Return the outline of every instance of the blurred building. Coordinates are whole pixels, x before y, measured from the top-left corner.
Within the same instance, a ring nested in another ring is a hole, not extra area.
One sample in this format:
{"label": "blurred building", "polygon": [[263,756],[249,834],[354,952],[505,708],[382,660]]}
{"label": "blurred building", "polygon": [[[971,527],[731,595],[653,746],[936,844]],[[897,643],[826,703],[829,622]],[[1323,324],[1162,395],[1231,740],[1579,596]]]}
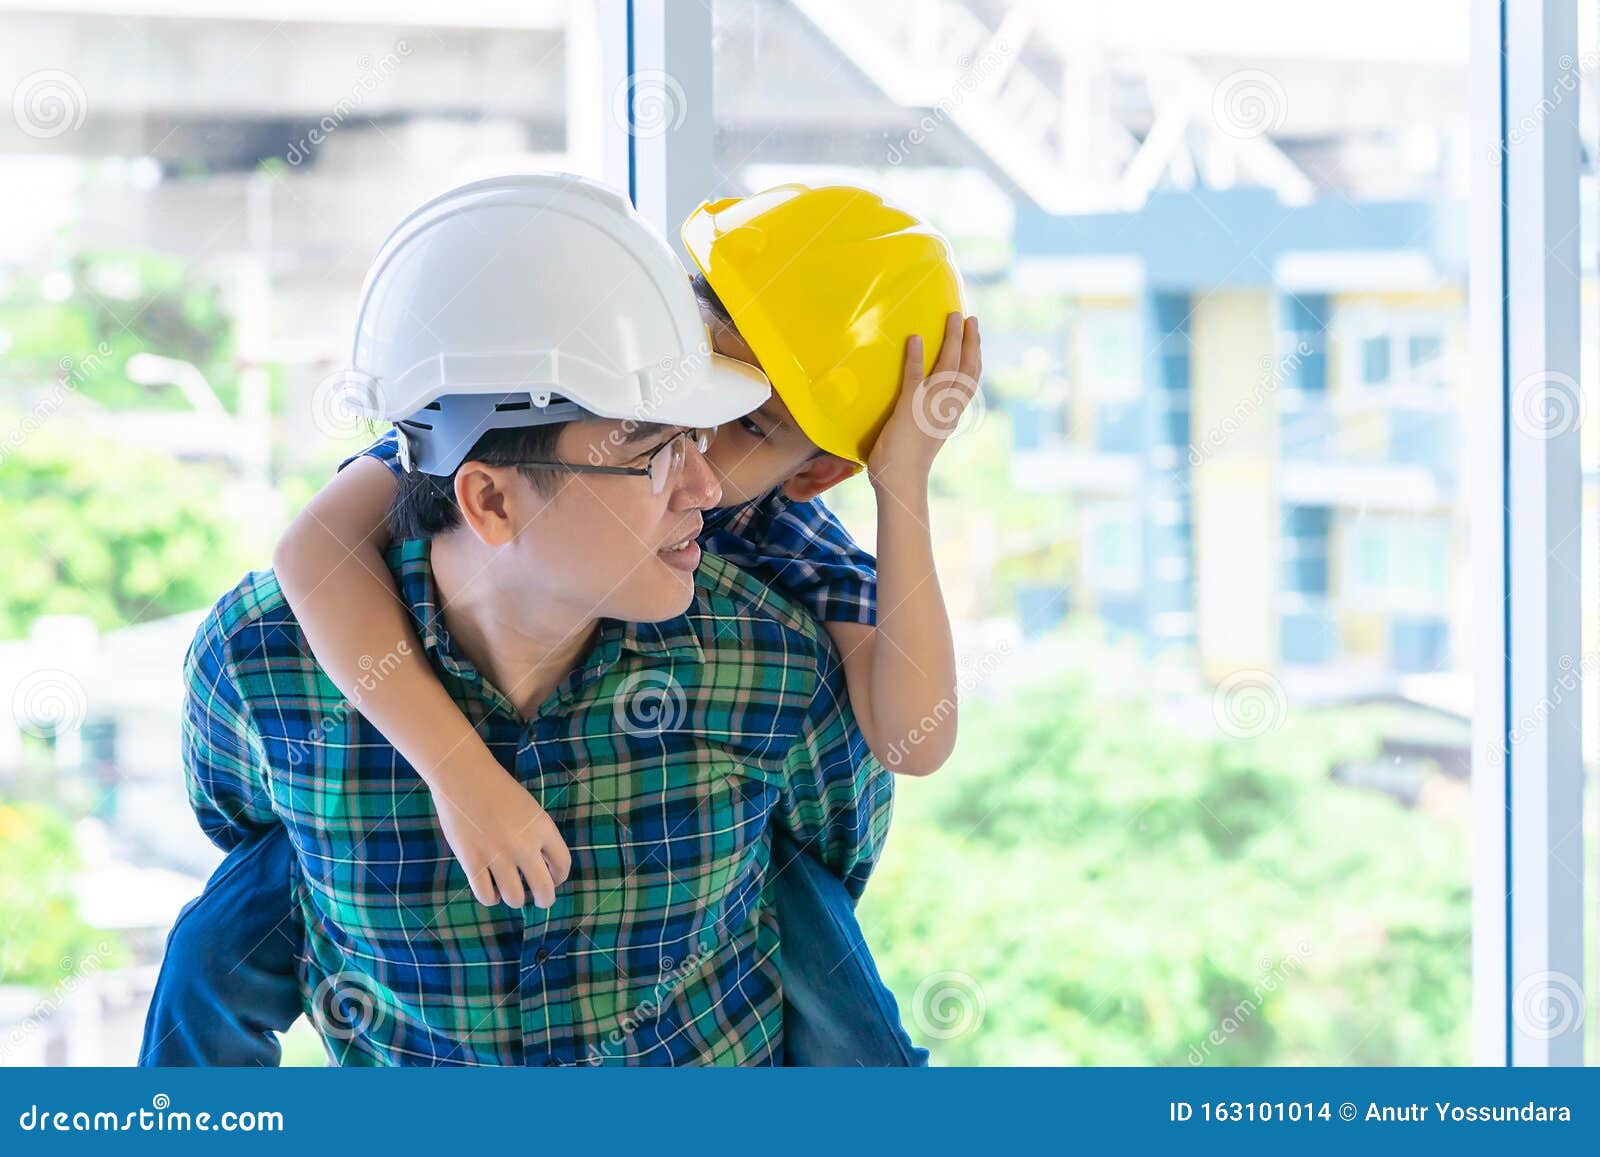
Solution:
{"label": "blurred building", "polygon": [[1464,495],[1465,261],[1460,205],[1423,201],[1360,202],[1331,198],[1287,206],[1273,190],[1233,190],[1154,195],[1137,212],[1067,219],[1019,210],[1014,279],[1022,292],[1054,302],[1062,325],[1037,339],[1050,354],[1037,396],[1012,399],[1013,478],[1020,493],[1069,493],[1079,526],[1077,563],[1066,577],[1074,606],[1158,648],[1192,648],[1213,677],[1244,667],[1320,675],[1349,689],[1383,686],[1387,677],[1459,669],[1470,622]]}

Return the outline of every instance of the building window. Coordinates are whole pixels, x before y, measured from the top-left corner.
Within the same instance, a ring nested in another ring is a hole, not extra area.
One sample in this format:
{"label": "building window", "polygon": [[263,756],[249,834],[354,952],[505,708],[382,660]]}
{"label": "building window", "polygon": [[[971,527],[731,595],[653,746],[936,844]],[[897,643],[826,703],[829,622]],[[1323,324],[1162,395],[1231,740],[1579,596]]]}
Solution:
{"label": "building window", "polygon": [[1323,506],[1285,505],[1283,516],[1283,529],[1281,545],[1282,583],[1285,591],[1300,596],[1325,597],[1329,590],[1328,561],[1328,544],[1331,521],[1331,508]]}
{"label": "building window", "polygon": [[1434,610],[1447,592],[1448,527],[1437,521],[1431,522],[1412,517],[1370,516],[1351,520],[1344,529],[1346,578],[1343,594],[1353,606],[1366,610],[1399,612]]}
{"label": "building window", "polygon": [[1084,396],[1101,401],[1138,399],[1142,391],[1141,331],[1138,317],[1131,308],[1083,308],[1073,311],[1071,331],[1075,353],[1076,384]]}

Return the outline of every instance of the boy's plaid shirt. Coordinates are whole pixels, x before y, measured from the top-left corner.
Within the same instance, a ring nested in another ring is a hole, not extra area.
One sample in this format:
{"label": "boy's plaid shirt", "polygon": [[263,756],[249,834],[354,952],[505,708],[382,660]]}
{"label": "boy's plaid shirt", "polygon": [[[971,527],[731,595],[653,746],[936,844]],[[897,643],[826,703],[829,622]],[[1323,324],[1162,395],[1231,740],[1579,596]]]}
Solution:
{"label": "boy's plaid shirt", "polygon": [[[859,894],[881,850],[891,811],[892,777],[870,757],[850,710],[838,658],[813,620],[738,569],[708,554],[697,572],[694,602],[684,616],[653,625],[602,620],[592,650],[528,722],[475,671],[445,633],[424,541],[391,547],[387,558],[434,670],[500,760],[549,811],[573,855],[573,871],[552,909],[479,906],[441,833],[429,792],[414,771],[320,671],[271,571],[253,573],[220,601],[202,624],[187,657],[183,750],[190,799],[209,838],[226,849],[265,824],[284,823],[297,852],[296,907],[306,932],[300,979],[307,1010],[337,1061],[350,1064],[773,1064],[782,1060],[779,936],[763,892],[773,823],[794,833]],[[372,684],[391,669],[392,655],[373,662]]]}

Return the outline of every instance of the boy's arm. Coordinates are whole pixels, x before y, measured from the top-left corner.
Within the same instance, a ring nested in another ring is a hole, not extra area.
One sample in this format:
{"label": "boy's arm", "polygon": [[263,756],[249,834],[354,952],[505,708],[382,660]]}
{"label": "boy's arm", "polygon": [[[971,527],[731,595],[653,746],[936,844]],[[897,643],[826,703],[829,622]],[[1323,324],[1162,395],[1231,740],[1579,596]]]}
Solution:
{"label": "boy's arm", "polygon": [[923,380],[921,338],[908,340],[904,380],[896,407],[873,449],[867,466],[878,504],[877,627],[833,621],[825,625],[844,659],[852,705],[874,754],[894,773],[931,775],[947,760],[955,744],[957,727],[956,663],[949,619],[936,572],[931,538],[928,484],[934,456],[955,430],[978,385],[982,360],[976,318],[948,317],[943,344],[931,374]]}
{"label": "boy's arm", "polygon": [[949,620],[933,561],[925,491],[917,506],[901,505],[900,498],[880,493],[878,529],[878,607],[876,627],[841,621],[823,624],[843,658],[851,701],[872,753],[895,774],[926,776],[938,770],[952,753],[957,731],[956,665]]}
{"label": "boy's arm", "polygon": [[[355,459],[319,491],[286,530],[272,558],[279,583],[318,662],[329,677],[416,770],[431,791],[445,835],[481,904],[523,906],[530,897],[542,908],[554,903],[554,890],[570,869],[570,856],[547,813],[497,761],[422,657],[422,648],[382,554],[389,541],[386,517],[397,483],[385,460],[392,457],[392,443],[382,443]],[[374,684],[369,675],[376,656],[393,654],[399,662],[382,664],[387,674]]]}

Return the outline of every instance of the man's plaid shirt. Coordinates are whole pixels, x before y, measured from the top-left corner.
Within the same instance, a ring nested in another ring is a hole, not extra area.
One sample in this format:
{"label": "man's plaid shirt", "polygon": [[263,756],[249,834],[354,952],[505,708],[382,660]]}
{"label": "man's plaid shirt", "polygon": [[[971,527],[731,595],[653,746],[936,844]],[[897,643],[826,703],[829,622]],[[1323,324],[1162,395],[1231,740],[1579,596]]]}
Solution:
{"label": "man's plaid shirt", "polygon": [[[708,554],[697,571],[694,601],[685,615],[653,625],[601,621],[593,648],[528,722],[475,670],[446,634],[424,541],[392,546],[387,558],[432,667],[499,759],[551,814],[573,855],[573,872],[550,910],[480,907],[441,833],[429,792],[414,771],[321,672],[272,572],[254,572],[218,603],[200,627],[187,658],[183,753],[190,799],[209,838],[226,849],[265,824],[284,823],[297,852],[296,907],[306,935],[299,979],[307,1010],[336,1060],[349,1064],[774,1064],[782,1057],[779,935],[764,892],[772,824],[792,832],[859,894],[882,846],[891,813],[892,777],[871,758],[851,713],[839,660],[813,619],[740,570]],[[385,674],[392,657],[374,661],[373,680]]]}

